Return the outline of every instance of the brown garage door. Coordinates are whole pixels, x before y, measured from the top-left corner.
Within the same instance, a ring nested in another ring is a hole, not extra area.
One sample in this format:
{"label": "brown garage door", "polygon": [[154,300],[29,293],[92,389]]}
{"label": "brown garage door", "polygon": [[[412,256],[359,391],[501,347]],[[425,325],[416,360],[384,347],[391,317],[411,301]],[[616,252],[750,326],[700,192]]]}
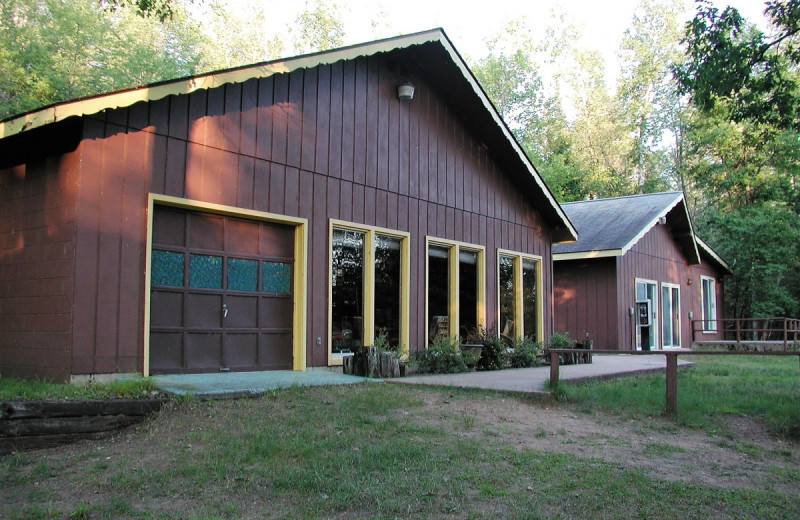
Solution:
{"label": "brown garage door", "polygon": [[292,283],[294,243],[294,227],[157,206],[154,210],[151,272],[150,369],[152,373],[173,373],[292,369]]}

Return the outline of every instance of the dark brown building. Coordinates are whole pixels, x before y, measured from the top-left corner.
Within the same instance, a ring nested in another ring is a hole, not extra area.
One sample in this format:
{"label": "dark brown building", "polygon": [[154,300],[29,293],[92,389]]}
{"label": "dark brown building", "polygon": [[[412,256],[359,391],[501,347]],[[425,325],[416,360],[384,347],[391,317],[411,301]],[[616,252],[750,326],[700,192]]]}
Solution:
{"label": "dark brown building", "polygon": [[575,243],[553,245],[554,268],[555,330],[569,333],[574,340],[591,339],[595,348],[631,350],[689,347],[692,339],[692,320],[703,320],[697,326],[705,340],[722,339],[722,332],[716,320],[722,319],[722,276],[729,273],[729,267],[712,249],[695,235],[682,192],[669,192],[562,204],[562,207],[578,231],[580,239]]}
{"label": "dark brown building", "polygon": [[435,334],[461,334],[479,324],[544,338],[552,331],[552,243],[575,240],[576,232],[444,33],[434,31],[178,80],[51,106],[0,122],[0,376],[44,376],[61,379],[90,374],[285,369],[337,366],[355,346],[372,344],[379,332],[404,349],[424,348]]}

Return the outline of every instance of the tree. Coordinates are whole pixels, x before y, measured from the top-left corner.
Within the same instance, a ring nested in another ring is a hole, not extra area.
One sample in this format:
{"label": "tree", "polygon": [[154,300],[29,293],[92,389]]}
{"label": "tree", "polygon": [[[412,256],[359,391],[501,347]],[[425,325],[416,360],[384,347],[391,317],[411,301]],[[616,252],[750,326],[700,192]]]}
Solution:
{"label": "tree", "polygon": [[523,21],[517,21],[509,24],[505,32],[485,42],[489,53],[472,66],[472,70],[500,114],[520,144],[529,156],[558,200],[575,200],[584,198],[588,194],[581,189],[580,173],[577,168],[571,167],[569,131],[557,92],[547,95],[539,71],[540,66],[535,55],[540,50],[531,39]]}
{"label": "tree", "polygon": [[681,176],[683,120],[681,116],[685,106],[678,94],[672,68],[681,61],[682,55],[678,45],[681,38],[678,17],[681,5],[657,0],[642,0],[635,12],[631,26],[625,31],[620,50],[621,71],[617,89],[617,97],[624,122],[633,139],[630,159],[636,191],[647,193],[685,187]]}
{"label": "tree", "polygon": [[298,16],[295,22],[300,31],[294,38],[294,49],[299,54],[326,50],[341,46],[343,42],[345,33],[339,7],[336,3],[324,3],[319,0],[314,0],[313,8],[309,8],[308,1],[304,10]]}
{"label": "tree", "polygon": [[156,20],[141,18],[123,9],[110,13],[101,9],[95,0],[75,0],[68,2],[57,0],[0,0],[0,70],[4,73],[0,83],[0,118],[56,102],[192,74],[197,62],[197,42],[184,16],[162,24]]}
{"label": "tree", "polygon": [[735,8],[729,7],[721,12],[706,0],[698,0],[697,15],[687,25],[685,40],[687,47],[687,61],[675,69],[682,93],[691,95],[692,102],[702,110],[711,110],[723,99],[729,105],[731,119],[738,122],[747,121],[771,125],[781,129],[800,129],[800,79],[797,74],[800,60],[800,0],[775,0],[768,2],[765,14],[776,32],[769,38],[741,16]]}

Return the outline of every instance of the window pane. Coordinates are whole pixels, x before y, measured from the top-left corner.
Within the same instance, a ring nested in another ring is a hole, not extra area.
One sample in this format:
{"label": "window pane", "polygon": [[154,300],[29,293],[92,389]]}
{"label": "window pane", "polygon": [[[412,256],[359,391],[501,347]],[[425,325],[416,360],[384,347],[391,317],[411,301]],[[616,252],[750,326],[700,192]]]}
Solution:
{"label": "window pane", "polygon": [[227,285],[228,289],[246,291],[256,291],[258,287],[258,260],[234,258],[227,258]]}
{"label": "window pane", "polygon": [[532,337],[535,341],[538,340],[537,329],[537,295],[536,290],[537,286],[536,279],[536,262],[526,258],[523,262],[523,303],[524,335]]}
{"label": "window pane", "polygon": [[390,345],[397,346],[400,342],[400,315],[401,293],[401,238],[395,237],[375,235],[375,308],[374,312],[375,338],[383,329],[387,332]]}
{"label": "window pane", "polygon": [[331,334],[332,342],[331,349],[334,354],[352,352],[353,347],[363,346],[363,315],[364,243],[364,233],[348,230],[334,229],[332,238],[331,289]]}
{"label": "window pane", "polygon": [[500,256],[499,263],[499,292],[500,314],[499,332],[509,337],[513,337],[516,335],[514,329],[515,326],[514,321],[516,310],[514,294],[514,258],[506,256]]}
{"label": "window pane", "polygon": [[671,289],[672,296],[671,300],[672,320],[672,338],[673,342],[672,345],[676,347],[680,347],[681,341],[680,318],[680,301],[679,288],[675,287]]}
{"label": "window pane", "polygon": [[195,288],[222,289],[222,257],[218,256],[190,254],[189,277],[189,286]]}
{"label": "window pane", "polygon": [[182,287],[184,284],[184,254],[170,251],[153,250],[151,260],[151,285]]}
{"label": "window pane", "polygon": [[466,337],[476,329],[478,325],[478,285],[479,281],[478,262],[479,251],[461,250],[459,254],[459,333],[462,337]]}
{"label": "window pane", "polygon": [[428,308],[429,340],[433,341],[437,335],[448,335],[449,319],[449,305],[448,301],[449,289],[449,248],[440,246],[430,245],[428,249]]}
{"label": "window pane", "polygon": [[262,292],[286,294],[291,293],[291,285],[292,265],[288,263],[271,262],[265,261],[262,265]]}
{"label": "window pane", "polygon": [[662,287],[662,319],[663,323],[662,328],[662,342],[665,347],[672,345],[672,322],[671,317],[670,294],[669,287]]}

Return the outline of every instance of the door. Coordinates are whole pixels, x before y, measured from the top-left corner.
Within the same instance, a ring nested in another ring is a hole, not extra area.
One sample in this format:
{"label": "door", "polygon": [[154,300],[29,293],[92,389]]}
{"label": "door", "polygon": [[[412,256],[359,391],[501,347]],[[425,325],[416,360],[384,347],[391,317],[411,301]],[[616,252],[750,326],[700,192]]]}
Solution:
{"label": "door", "polygon": [[294,231],[292,226],[155,206],[153,218],[153,236],[151,262],[150,347],[150,370],[154,373],[172,373],[282,369],[292,369],[292,315]]}
{"label": "door", "polygon": [[664,348],[679,348],[681,344],[680,302],[680,287],[674,284],[662,283],[661,297],[662,299],[662,344]]}
{"label": "door", "polygon": [[635,300],[640,302],[645,301],[649,301],[649,306],[651,313],[649,324],[645,325],[640,324],[645,320],[639,320],[640,316],[635,316],[636,330],[636,350],[652,350],[658,348],[656,339],[657,337],[658,312],[657,299],[657,282],[648,280],[637,279],[635,283],[636,287],[635,292]]}

